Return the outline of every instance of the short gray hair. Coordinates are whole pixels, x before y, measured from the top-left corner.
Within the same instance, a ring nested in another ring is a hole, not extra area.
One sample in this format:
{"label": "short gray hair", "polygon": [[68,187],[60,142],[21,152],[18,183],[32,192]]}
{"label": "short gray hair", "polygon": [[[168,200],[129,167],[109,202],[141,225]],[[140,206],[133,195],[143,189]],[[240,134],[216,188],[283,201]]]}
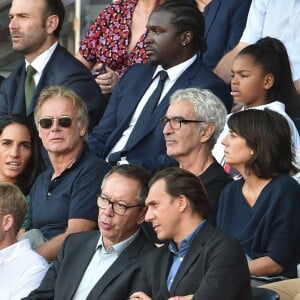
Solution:
{"label": "short gray hair", "polygon": [[[170,98],[170,104],[181,102],[188,102],[193,104],[197,120],[198,119],[215,126],[215,130],[209,141],[209,148],[212,149],[216,142],[224,127],[226,119],[227,111],[225,106],[220,99],[216,96],[209,90],[205,89],[191,88],[177,90]],[[199,123],[199,127],[203,129],[203,123]]]}

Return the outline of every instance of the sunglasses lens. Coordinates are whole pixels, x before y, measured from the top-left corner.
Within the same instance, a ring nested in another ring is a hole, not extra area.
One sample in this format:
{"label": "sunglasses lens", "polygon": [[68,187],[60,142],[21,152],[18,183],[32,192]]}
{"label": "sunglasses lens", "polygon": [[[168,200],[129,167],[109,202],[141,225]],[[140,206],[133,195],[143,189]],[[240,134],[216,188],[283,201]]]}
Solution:
{"label": "sunglasses lens", "polygon": [[53,123],[53,119],[49,118],[42,118],[44,119],[40,119],[39,123],[42,128],[46,129],[51,127]]}
{"label": "sunglasses lens", "polygon": [[70,117],[63,117],[59,118],[59,122],[58,120],[60,126],[62,127],[69,128],[71,126],[72,122],[72,118]]}

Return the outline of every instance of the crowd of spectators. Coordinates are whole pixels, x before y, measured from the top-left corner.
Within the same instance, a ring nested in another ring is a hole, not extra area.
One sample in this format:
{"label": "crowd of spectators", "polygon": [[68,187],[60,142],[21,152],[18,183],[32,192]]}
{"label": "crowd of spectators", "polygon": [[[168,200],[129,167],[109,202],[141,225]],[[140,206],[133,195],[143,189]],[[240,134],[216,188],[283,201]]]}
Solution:
{"label": "crowd of spectators", "polygon": [[[12,73],[0,85],[0,299],[46,299],[219,300],[251,300],[251,286],[261,286],[276,291],[283,300],[297,300],[297,265],[300,261],[300,173],[300,140],[296,122],[300,118],[299,39],[300,2],[295,1],[283,2],[268,0],[116,0],[103,9],[80,41],[79,52],[73,55],[58,42],[66,11],[61,0],[12,0],[9,12],[9,27],[13,50],[22,54],[24,58]],[[279,281],[268,285],[262,285],[266,282]]]}

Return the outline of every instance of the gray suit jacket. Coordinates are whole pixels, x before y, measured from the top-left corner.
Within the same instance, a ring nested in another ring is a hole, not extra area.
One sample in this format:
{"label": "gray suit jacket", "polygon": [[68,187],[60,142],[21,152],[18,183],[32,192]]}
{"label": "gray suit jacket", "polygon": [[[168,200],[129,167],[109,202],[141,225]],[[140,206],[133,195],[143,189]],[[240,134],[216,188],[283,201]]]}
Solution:
{"label": "gray suit jacket", "polygon": [[[93,231],[84,233],[72,234],[66,239],[57,257],[46,274],[39,288],[31,293],[26,299],[46,299],[67,300],[72,299],[75,293],[83,275],[94,253],[99,237],[99,231]],[[128,298],[133,283],[140,272],[141,264],[145,254],[154,249],[153,244],[145,238],[142,230],[136,238],[121,254],[104,275],[97,283],[90,293],[87,299],[92,300],[100,299],[105,300],[124,300]]]}

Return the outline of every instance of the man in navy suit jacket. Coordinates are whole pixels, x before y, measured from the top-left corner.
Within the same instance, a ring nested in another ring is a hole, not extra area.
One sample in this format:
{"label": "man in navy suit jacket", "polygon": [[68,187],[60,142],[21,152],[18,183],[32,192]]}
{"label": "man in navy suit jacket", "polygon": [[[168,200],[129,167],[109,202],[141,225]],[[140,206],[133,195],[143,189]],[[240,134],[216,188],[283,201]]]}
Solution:
{"label": "man in navy suit jacket", "polygon": [[96,231],[70,235],[65,241],[61,250],[46,274],[39,288],[31,293],[26,299],[48,299],[67,300],[71,299],[106,300],[126,300],[134,283],[139,275],[142,262],[147,253],[155,249],[153,244],[146,238],[139,225],[144,221],[146,209],[144,204],[148,189],[149,173],[139,167],[132,165],[116,166],[104,178],[101,188],[101,193],[98,197],[97,203],[99,208],[98,223],[100,232]]}
{"label": "man in navy suit jacket", "polygon": [[[1,85],[0,94],[0,115],[4,115],[19,114],[33,118],[33,112],[41,90],[45,87],[55,85],[62,85],[71,89],[79,95],[85,102],[87,106],[89,114],[89,132],[97,124],[104,111],[106,104],[100,89],[89,70],[69,53],[66,49],[59,45],[58,40],[59,34],[63,23],[65,12],[64,7],[61,0],[13,0],[9,13],[10,21],[9,25],[13,49],[25,55],[25,59]],[[29,107],[30,108],[26,109],[24,89],[27,65],[31,65],[37,71],[34,77],[36,88]]]}
{"label": "man in navy suit jacket", "polygon": [[202,56],[203,62],[212,69],[227,52],[234,48],[239,41],[245,27],[248,13],[251,2],[251,0],[211,0],[205,8],[203,13],[205,20],[205,37],[208,49]]}
{"label": "man in navy suit jacket", "polygon": [[[153,172],[166,166],[174,164],[174,160],[166,155],[166,149],[161,127],[159,125],[159,120],[165,113],[169,103],[169,97],[175,90],[190,87],[194,87],[210,89],[223,101],[229,111],[231,107],[232,101],[227,85],[206,67],[196,53],[205,51],[206,45],[204,39],[204,18],[196,6],[183,0],[167,1],[155,9],[150,16],[147,26],[149,33],[145,43],[149,60],[148,64],[134,66],[124,74],[112,95],[103,117],[89,137],[89,144],[92,151],[97,155],[113,163],[123,161],[138,164]],[[144,116],[142,109],[158,83],[157,73],[164,69],[168,74],[159,103],[151,116]],[[135,126],[139,118],[144,119],[143,126]],[[115,153],[119,155],[117,159],[111,160]]]}

